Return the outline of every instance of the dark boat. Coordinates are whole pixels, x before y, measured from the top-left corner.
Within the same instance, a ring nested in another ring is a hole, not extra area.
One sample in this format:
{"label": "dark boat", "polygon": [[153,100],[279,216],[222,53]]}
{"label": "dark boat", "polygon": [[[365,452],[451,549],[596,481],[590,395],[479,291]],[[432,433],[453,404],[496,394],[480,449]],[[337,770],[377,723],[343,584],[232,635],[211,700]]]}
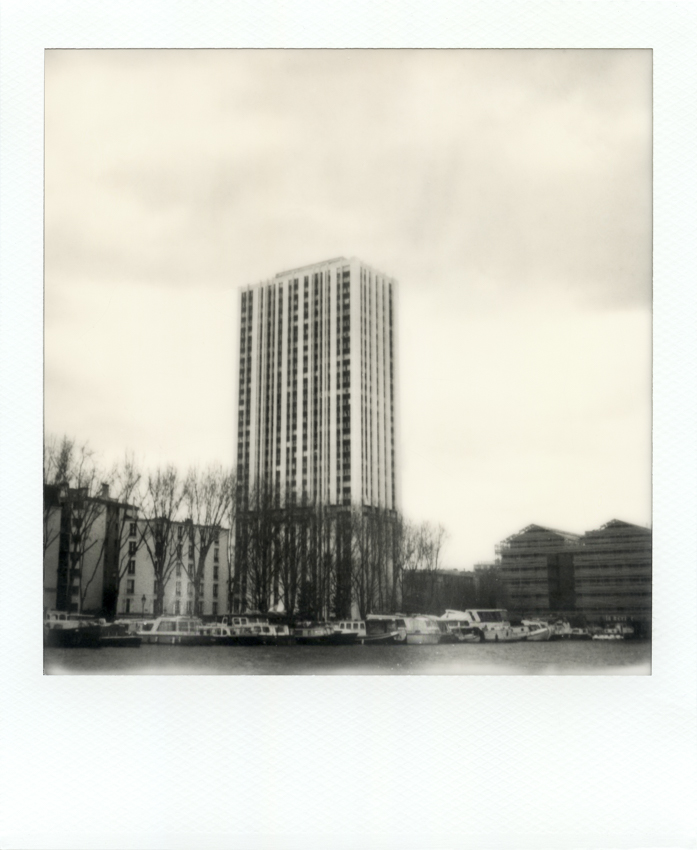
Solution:
{"label": "dark boat", "polygon": [[333,625],[324,623],[320,624],[315,623],[295,627],[291,633],[297,645],[328,646],[337,646],[356,645],[359,641],[359,631],[351,632],[335,629]]}
{"label": "dark boat", "polygon": [[71,648],[101,648],[101,628],[97,625],[85,625],[81,624],[75,627],[46,629],[44,632],[44,645],[48,647]]}
{"label": "dark boat", "polygon": [[45,614],[43,636],[44,646],[59,648],[99,648],[101,631],[105,621],[97,621],[90,617],[61,611],[50,611]]}

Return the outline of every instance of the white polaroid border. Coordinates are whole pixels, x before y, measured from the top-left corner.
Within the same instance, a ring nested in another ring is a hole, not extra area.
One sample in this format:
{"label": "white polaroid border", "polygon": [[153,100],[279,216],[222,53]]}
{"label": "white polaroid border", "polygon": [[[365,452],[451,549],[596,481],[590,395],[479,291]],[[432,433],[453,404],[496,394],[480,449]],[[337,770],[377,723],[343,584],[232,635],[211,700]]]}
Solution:
{"label": "white polaroid border", "polygon": [[[342,2],[74,2],[3,3],[0,36],[2,178],[0,344],[2,563],[0,646],[2,654],[2,745],[0,846],[10,848],[396,848],[576,848],[695,847],[695,750],[696,456],[695,171],[696,14],[694,4],[666,2],[484,2],[357,0]],[[46,48],[231,47],[651,48],[654,56],[654,632],[651,677],[44,677],[37,617],[40,609],[39,529],[41,504],[42,368],[43,53]]]}

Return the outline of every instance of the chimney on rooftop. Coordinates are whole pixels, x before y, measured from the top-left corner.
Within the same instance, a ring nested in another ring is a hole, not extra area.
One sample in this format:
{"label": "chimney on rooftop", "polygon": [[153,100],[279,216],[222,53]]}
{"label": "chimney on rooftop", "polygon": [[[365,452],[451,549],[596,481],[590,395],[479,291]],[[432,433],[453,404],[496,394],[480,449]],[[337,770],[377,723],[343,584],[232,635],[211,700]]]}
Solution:
{"label": "chimney on rooftop", "polygon": [[101,497],[105,499],[109,499],[109,484],[107,483],[102,483],[101,488]]}

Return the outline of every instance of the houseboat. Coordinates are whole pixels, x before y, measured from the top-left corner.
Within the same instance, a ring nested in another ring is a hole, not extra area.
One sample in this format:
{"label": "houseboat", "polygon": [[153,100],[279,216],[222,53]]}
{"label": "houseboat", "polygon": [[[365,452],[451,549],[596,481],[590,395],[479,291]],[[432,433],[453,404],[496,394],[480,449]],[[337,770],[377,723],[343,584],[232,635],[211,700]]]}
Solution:
{"label": "houseboat", "polygon": [[166,615],[158,618],[152,623],[145,623],[139,633],[143,643],[150,644],[198,646],[210,644],[206,631],[200,618],[196,617],[176,615],[170,616]]}
{"label": "houseboat", "polygon": [[600,630],[591,636],[593,640],[623,640],[626,638],[631,638],[634,633],[633,627],[622,624],[618,624]]}
{"label": "houseboat", "polygon": [[348,630],[343,632],[334,630],[333,623],[305,623],[294,627],[293,634],[296,643],[300,646],[344,646],[356,644],[358,640],[358,631]]}
{"label": "houseboat", "polygon": [[275,624],[269,624],[261,627],[262,645],[282,646],[295,644],[295,639],[287,625]]}
{"label": "houseboat", "polygon": [[550,624],[551,635],[549,639],[553,641],[566,640],[592,640],[592,635],[588,630],[583,628],[572,628],[568,622],[564,620],[558,620]]}
{"label": "houseboat", "polygon": [[331,631],[328,626],[315,624],[315,625],[308,624],[294,627],[292,631],[294,637],[298,645],[327,645],[329,636],[331,635]]}
{"label": "houseboat", "polygon": [[237,641],[232,629],[228,626],[221,623],[214,623],[206,624],[201,626],[200,633],[203,639],[202,644],[213,646],[227,646],[236,645]]}
{"label": "houseboat", "polygon": [[102,626],[99,639],[100,648],[136,648],[140,647],[142,640],[141,636],[130,631],[128,625],[115,622]]}
{"label": "houseboat", "polygon": [[366,635],[363,639],[364,645],[374,645],[397,644],[405,646],[407,633],[405,620],[402,616],[392,615],[370,614],[366,618]]}
{"label": "houseboat", "polygon": [[440,643],[441,635],[441,629],[435,617],[420,615],[411,617],[405,617],[404,621],[406,625],[406,641],[407,645],[434,645]]}
{"label": "houseboat", "polygon": [[102,628],[106,621],[68,612],[50,610],[45,613],[43,627],[43,639],[45,647],[76,648],[99,648]]}
{"label": "houseboat", "polygon": [[232,628],[237,644],[243,646],[260,646],[292,645],[295,641],[287,625],[272,624],[263,619],[253,623]]}
{"label": "houseboat", "polygon": [[335,638],[335,643],[339,644],[346,643],[350,644],[355,643],[362,643],[367,636],[365,621],[359,620],[344,620],[340,621],[333,621],[328,624],[332,631]]}
{"label": "houseboat", "polygon": [[527,641],[538,642],[546,641],[550,640],[552,632],[551,628],[548,623],[540,620],[523,619],[522,624],[523,628],[527,629],[527,634],[525,638]]}
{"label": "houseboat", "polygon": [[526,640],[529,633],[526,627],[512,627],[508,617],[508,612],[504,609],[469,609],[462,611],[447,609],[442,619],[466,621],[479,633],[480,642],[490,641],[497,642],[513,642]]}
{"label": "houseboat", "polygon": [[445,641],[441,640],[441,642],[477,643],[484,639],[480,630],[472,626],[469,620],[465,618],[460,619],[448,618],[444,615],[438,619],[441,629],[445,629],[452,639]]}

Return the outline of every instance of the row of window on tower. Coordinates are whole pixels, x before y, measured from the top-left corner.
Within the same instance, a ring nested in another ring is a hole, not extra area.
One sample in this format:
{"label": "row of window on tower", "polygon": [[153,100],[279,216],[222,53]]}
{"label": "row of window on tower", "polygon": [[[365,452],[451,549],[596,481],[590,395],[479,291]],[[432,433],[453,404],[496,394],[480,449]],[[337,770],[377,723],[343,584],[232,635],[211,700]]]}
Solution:
{"label": "row of window on tower", "polygon": [[[299,282],[297,277],[288,283],[287,385],[286,390],[286,471],[291,481],[297,480],[298,429],[301,428],[300,443],[303,454],[301,485],[305,492],[308,486],[308,450],[312,439],[311,470],[313,491],[326,491],[330,469],[322,461],[329,451],[328,438],[330,376],[327,367],[330,348],[329,318],[331,314],[331,273],[319,272],[304,278],[302,288],[303,302],[302,403],[299,418],[297,398],[298,392]],[[279,490],[281,481],[280,468],[282,452],[282,367],[281,356],[283,349],[283,283],[258,292],[258,305],[265,332],[264,359],[257,428],[261,453],[261,473],[266,480],[275,480]],[[343,403],[337,411],[339,464],[350,469],[350,445],[342,446],[341,439],[350,432],[350,269],[337,270],[336,282],[338,321],[337,344],[337,390],[343,394]],[[242,296],[241,356],[238,431],[238,465],[242,484],[248,484],[250,459],[251,379],[250,361],[252,344],[250,313],[252,292],[244,292]]]}

